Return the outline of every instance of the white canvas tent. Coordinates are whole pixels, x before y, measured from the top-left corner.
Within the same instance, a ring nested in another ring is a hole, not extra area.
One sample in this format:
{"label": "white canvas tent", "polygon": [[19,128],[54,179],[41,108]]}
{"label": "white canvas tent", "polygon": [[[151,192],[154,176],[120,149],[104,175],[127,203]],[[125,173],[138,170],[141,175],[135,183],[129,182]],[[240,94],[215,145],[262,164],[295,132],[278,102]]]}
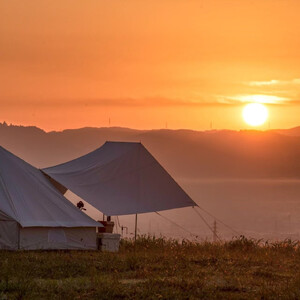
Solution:
{"label": "white canvas tent", "polygon": [[0,148],[0,249],[96,249],[96,227],[101,225],[83,213],[64,197],[49,181],[42,172],[1,147]]}
{"label": "white canvas tent", "polygon": [[110,216],[142,213],[158,211],[197,205],[184,191],[141,143],[117,142],[106,142],[103,146],[88,154],[66,163],[42,170],[53,179],[61,184],[85,200],[105,214]]}

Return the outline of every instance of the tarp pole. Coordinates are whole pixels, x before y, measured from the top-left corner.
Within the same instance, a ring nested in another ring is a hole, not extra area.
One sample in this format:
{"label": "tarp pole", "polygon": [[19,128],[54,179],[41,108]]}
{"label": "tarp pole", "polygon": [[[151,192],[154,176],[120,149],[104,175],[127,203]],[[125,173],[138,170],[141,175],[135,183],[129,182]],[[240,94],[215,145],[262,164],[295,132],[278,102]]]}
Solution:
{"label": "tarp pole", "polygon": [[18,250],[20,250],[20,233],[21,227],[19,223],[18,224]]}
{"label": "tarp pole", "polygon": [[134,240],[136,243],[137,235],[137,213],[135,216],[135,236]]}

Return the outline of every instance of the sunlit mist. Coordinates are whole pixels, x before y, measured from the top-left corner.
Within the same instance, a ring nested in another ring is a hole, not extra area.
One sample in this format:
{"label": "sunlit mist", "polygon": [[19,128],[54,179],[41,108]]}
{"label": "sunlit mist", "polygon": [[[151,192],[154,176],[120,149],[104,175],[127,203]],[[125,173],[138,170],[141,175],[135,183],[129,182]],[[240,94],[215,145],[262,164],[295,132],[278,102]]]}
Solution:
{"label": "sunlit mist", "polygon": [[275,104],[279,104],[284,103],[284,102],[290,100],[284,97],[281,97],[273,95],[266,95],[256,94],[254,95],[240,95],[232,98],[239,101],[244,102],[263,103]]}

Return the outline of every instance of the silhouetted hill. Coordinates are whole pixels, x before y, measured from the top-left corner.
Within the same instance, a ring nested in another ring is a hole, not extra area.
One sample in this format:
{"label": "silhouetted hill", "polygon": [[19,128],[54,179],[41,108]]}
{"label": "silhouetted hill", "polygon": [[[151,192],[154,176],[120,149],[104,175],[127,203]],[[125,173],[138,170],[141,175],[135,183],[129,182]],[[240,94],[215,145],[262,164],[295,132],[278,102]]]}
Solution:
{"label": "silhouetted hill", "polygon": [[257,131],[231,131],[227,130],[215,131],[169,130],[136,130],[125,128],[86,128],[66,130],[59,132],[46,132],[38,128],[0,124],[0,137],[1,145],[31,163],[38,167],[45,167],[61,163],[92,151],[103,144],[106,140],[117,141],[141,141],[171,174],[179,178],[242,178],[300,178],[300,135],[296,134],[300,129],[300,127],[288,130],[263,132]]}
{"label": "silhouetted hill", "polygon": [[297,126],[299,127],[295,127],[290,129],[283,129],[273,130],[278,133],[287,135],[292,136],[300,136],[300,126]]}

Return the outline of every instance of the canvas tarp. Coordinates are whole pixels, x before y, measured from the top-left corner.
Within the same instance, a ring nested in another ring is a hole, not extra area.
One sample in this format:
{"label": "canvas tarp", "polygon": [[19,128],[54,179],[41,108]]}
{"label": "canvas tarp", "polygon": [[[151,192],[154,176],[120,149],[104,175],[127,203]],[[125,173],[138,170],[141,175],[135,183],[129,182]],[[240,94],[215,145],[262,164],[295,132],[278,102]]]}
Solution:
{"label": "canvas tarp", "polygon": [[168,173],[148,151],[141,143],[117,142],[106,142],[103,146],[88,154],[66,163],[42,170],[55,180],[76,194],[107,215],[121,215],[151,212],[197,205],[174,180]]}

